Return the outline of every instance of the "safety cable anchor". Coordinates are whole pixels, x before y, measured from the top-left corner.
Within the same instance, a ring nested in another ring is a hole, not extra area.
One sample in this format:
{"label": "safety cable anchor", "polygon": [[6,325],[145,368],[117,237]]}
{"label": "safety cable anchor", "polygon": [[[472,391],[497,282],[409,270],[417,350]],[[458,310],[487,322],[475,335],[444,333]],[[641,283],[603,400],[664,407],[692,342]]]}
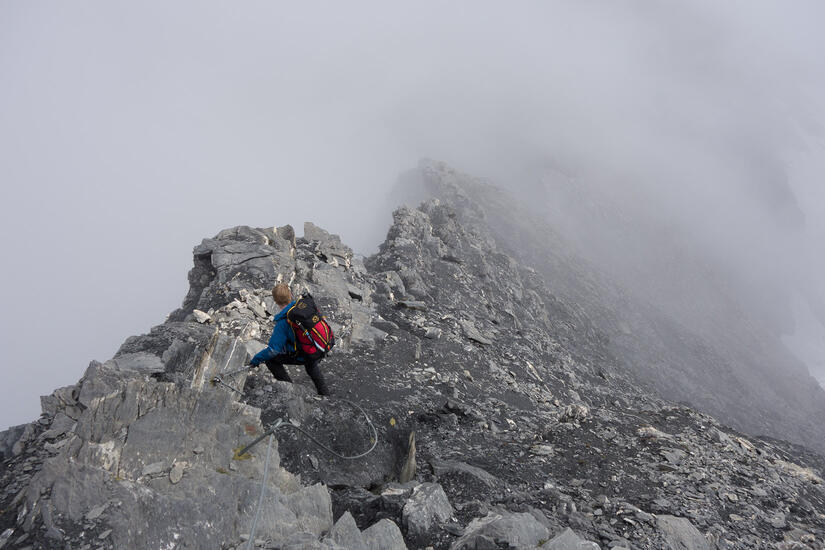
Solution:
{"label": "safety cable anchor", "polygon": [[211,379],[211,383],[213,386],[220,385],[225,387],[241,395],[244,393],[236,389],[224,382],[221,377],[217,375]]}
{"label": "safety cable anchor", "polygon": [[253,447],[262,440],[269,435],[273,434],[284,422],[281,418],[278,418],[273,426],[256,439],[240,450],[236,452],[235,456],[240,457],[244,455]]}

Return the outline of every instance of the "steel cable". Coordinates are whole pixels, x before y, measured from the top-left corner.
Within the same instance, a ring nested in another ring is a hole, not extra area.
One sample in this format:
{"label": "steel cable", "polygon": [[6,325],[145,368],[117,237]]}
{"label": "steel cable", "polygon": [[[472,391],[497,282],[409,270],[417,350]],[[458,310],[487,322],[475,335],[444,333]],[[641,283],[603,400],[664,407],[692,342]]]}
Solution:
{"label": "steel cable", "polygon": [[273,435],[270,434],[266,457],[265,461],[264,472],[258,504],[247,546],[247,550],[249,550],[254,546],[255,534],[263,502],[269,470],[269,466]]}
{"label": "steel cable", "polygon": [[266,436],[272,434],[278,429],[282,427],[289,427],[303,434],[319,447],[339,458],[346,460],[353,460],[364,457],[370,453],[376,448],[378,441],[378,437],[377,430],[365,410],[357,404],[349,400],[342,398],[337,398],[337,400],[348,403],[358,409],[364,416],[373,435],[372,440],[372,444],[368,450],[353,456],[349,456],[343,455],[330,448],[306,431],[301,428],[290,423],[284,422],[279,419],[273,427],[244,448],[237,452],[237,456],[242,456]]}
{"label": "steel cable", "polygon": [[349,400],[341,398],[336,398],[340,401],[346,402],[360,410],[364,416],[373,434],[373,442],[371,447],[366,451],[353,456],[345,456],[328,447],[306,431],[290,423],[284,423],[277,427],[285,426],[290,427],[303,434],[319,447],[339,458],[346,460],[353,460],[361,458],[367,455],[373,451],[377,445],[378,439],[377,430],[371,421],[365,410],[355,403]]}

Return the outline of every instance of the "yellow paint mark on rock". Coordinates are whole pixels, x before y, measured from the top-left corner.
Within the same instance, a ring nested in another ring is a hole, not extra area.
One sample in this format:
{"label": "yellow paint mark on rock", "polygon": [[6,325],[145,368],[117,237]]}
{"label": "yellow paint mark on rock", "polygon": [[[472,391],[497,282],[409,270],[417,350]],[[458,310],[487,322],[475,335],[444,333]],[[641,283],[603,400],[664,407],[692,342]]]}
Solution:
{"label": "yellow paint mark on rock", "polygon": [[233,449],[233,460],[248,460],[252,458],[252,455],[248,452],[245,453],[241,455],[238,455],[239,451],[243,449],[243,446],[240,446]]}

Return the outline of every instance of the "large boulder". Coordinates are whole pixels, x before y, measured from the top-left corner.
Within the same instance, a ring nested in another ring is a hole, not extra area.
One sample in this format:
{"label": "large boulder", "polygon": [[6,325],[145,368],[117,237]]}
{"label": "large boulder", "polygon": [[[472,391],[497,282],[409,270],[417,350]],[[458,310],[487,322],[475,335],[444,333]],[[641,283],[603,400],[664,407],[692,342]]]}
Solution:
{"label": "large boulder", "polygon": [[579,537],[572,529],[568,528],[561,533],[549,541],[545,544],[541,546],[542,550],[601,550],[597,543],[588,541]]}
{"label": "large boulder", "polygon": [[402,521],[408,533],[414,536],[422,535],[439,523],[447,521],[453,513],[452,507],[442,487],[436,483],[424,483],[415,487],[402,512]]}
{"label": "large boulder", "polygon": [[366,550],[367,546],[361,531],[359,530],[351,513],[347,510],[339,519],[335,524],[329,534],[326,540],[335,544],[343,548],[354,550]]}
{"label": "large boulder", "polygon": [[382,519],[367,529],[362,533],[368,550],[406,550],[407,548],[402,534],[397,525],[392,521],[388,519]]}
{"label": "large boulder", "polygon": [[657,525],[660,530],[667,545],[666,550],[710,550],[710,546],[707,540],[688,519],[667,515],[659,515],[656,519]]}
{"label": "large boulder", "polygon": [[534,549],[541,543],[549,540],[549,529],[530,514],[525,512],[515,513],[502,509],[489,512],[485,517],[474,519],[467,527],[463,536],[451,546],[451,550],[471,550],[477,547],[477,541],[485,539],[491,540],[498,544],[506,544],[515,549]]}

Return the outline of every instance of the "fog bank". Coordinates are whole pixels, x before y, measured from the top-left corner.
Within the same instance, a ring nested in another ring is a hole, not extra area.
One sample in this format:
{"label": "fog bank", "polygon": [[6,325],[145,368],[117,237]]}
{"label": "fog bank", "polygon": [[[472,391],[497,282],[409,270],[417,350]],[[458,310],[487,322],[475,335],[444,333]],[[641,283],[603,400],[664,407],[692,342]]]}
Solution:
{"label": "fog bank", "polygon": [[[673,297],[668,271],[696,258],[764,318],[773,318],[812,369],[823,369],[824,288],[825,196],[821,182],[825,169],[825,65],[820,27],[825,8],[820,2],[692,2],[688,5],[578,2],[424,2],[402,6],[376,2],[229,5],[215,2],[6,3],[0,6],[0,165],[3,169],[1,229],[8,238],[2,280],[3,389],[0,427],[32,420],[39,414],[37,396],[76,381],[90,359],[107,360],[127,336],[148,330],[182,302],[193,244],[231,225],[269,226],[312,221],[332,231],[363,254],[375,250],[390,220],[383,199],[398,175],[424,157],[441,159],[468,173],[485,176],[527,198],[540,197],[578,246],[625,278],[647,271],[658,301]],[[605,223],[575,216],[585,199],[606,210]],[[662,266],[662,254],[681,242],[678,261]],[[616,243],[615,234],[635,237]]]}

